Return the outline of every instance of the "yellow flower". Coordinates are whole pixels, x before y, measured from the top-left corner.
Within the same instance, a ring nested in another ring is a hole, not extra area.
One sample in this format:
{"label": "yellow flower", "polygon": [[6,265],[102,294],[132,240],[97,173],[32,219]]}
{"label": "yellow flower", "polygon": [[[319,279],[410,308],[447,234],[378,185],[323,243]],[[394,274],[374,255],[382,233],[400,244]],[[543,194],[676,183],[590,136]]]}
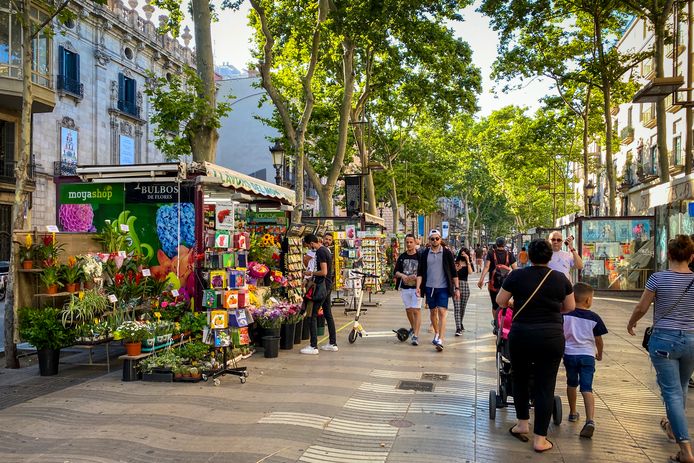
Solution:
{"label": "yellow flower", "polygon": [[71,268],[72,267],[76,264],[77,261],[75,257],[74,256],[70,256],[68,259],[68,264]]}
{"label": "yellow flower", "polygon": [[32,237],[31,235],[27,233],[25,237],[25,245],[27,248],[31,247],[33,242]]}
{"label": "yellow flower", "polygon": [[93,322],[98,325],[100,322],[101,321],[97,318],[94,318]]}
{"label": "yellow flower", "polygon": [[161,316],[160,312],[154,312],[154,316],[159,320],[161,317]]}

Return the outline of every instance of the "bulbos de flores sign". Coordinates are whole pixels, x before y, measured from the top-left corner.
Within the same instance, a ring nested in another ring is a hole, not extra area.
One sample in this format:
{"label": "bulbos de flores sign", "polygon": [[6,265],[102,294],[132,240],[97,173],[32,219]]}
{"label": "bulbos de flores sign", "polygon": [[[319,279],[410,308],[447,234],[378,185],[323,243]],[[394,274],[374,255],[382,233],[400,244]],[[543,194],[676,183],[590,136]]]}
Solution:
{"label": "bulbos de flores sign", "polygon": [[60,204],[122,204],[124,199],[124,189],[123,184],[102,184],[80,183],[72,184],[61,184],[59,191]]}
{"label": "bulbos de flores sign", "polygon": [[188,186],[183,186],[177,183],[146,183],[133,183],[125,184],[125,197],[127,203],[175,203],[179,201],[184,202],[193,202],[193,188]]}

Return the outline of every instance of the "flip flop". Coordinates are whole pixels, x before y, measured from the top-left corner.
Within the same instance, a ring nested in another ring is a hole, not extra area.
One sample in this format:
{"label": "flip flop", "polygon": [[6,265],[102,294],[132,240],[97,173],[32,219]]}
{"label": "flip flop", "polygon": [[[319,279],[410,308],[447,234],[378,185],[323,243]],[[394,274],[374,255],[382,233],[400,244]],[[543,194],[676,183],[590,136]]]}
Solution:
{"label": "flip flop", "polygon": [[543,449],[539,449],[539,450],[534,448],[534,451],[537,453],[543,453],[547,451],[552,450],[554,447],[554,445],[552,441],[548,439],[545,440],[550,443],[550,447]]}
{"label": "flip flop", "polygon": [[512,431],[515,426],[514,424],[510,429],[509,427],[509,433],[515,438],[521,441],[522,442],[528,442],[529,440],[528,435],[527,437],[526,433],[521,433]]}

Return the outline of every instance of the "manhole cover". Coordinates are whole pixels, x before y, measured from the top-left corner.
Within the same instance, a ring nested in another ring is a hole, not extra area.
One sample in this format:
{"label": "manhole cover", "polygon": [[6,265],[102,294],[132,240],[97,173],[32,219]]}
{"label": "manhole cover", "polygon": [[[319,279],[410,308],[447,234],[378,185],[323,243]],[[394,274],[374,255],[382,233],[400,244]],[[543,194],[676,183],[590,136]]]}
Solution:
{"label": "manhole cover", "polygon": [[411,390],[423,392],[432,392],[434,388],[434,383],[429,382],[417,381],[400,381],[396,389],[407,390]]}
{"label": "manhole cover", "polygon": [[395,420],[390,420],[389,423],[390,425],[399,428],[404,428],[411,427],[415,424],[414,423],[408,420],[400,419],[393,419]]}
{"label": "manhole cover", "polygon": [[449,376],[450,375],[441,374],[427,373],[423,373],[421,379],[437,381],[444,381],[448,380]]}

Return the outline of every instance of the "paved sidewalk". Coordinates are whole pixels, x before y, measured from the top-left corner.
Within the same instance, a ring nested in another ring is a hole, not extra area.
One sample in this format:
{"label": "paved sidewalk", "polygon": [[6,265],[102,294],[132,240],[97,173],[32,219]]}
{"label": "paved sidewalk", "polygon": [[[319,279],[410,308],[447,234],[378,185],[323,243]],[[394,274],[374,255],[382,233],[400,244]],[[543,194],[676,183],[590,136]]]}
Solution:
{"label": "paved sidewalk", "polygon": [[[445,352],[436,353],[425,325],[418,348],[392,337],[359,339],[352,345],[347,343],[348,319],[336,306],[339,352],[322,352],[317,356],[304,356],[295,350],[281,351],[278,359],[265,359],[259,354],[243,362],[251,372],[246,385],[232,377],[223,377],[218,388],[210,382],[197,384],[122,382],[120,369],[86,381],[80,369],[63,369],[57,378],[39,378],[34,367],[13,371],[3,370],[0,379],[3,393],[13,388],[15,405],[0,403],[0,462],[269,462],[396,462],[515,462],[526,461],[567,462],[664,462],[677,449],[666,440],[657,423],[664,412],[655,383],[655,375],[638,338],[629,337],[624,328],[633,303],[599,299],[595,305],[611,331],[605,338],[605,358],[599,363],[595,381],[597,429],[592,441],[577,437],[583,423],[564,423],[549,428],[556,449],[540,456],[507,433],[515,418],[513,410],[499,410],[495,421],[488,419],[488,395],[496,387],[494,339],[491,334],[488,294],[474,288],[464,323],[467,330],[463,337],[454,337],[453,313],[449,314]],[[367,330],[382,331],[407,325],[397,292],[375,297],[384,305],[370,309],[362,320]],[[417,392],[395,388],[403,380],[434,382],[434,392]],[[565,398],[563,366],[556,392]],[[425,374],[447,375],[447,379],[421,379]],[[39,388],[51,389],[51,384],[59,384],[61,389],[45,394]],[[565,418],[569,410],[563,397]]]}

